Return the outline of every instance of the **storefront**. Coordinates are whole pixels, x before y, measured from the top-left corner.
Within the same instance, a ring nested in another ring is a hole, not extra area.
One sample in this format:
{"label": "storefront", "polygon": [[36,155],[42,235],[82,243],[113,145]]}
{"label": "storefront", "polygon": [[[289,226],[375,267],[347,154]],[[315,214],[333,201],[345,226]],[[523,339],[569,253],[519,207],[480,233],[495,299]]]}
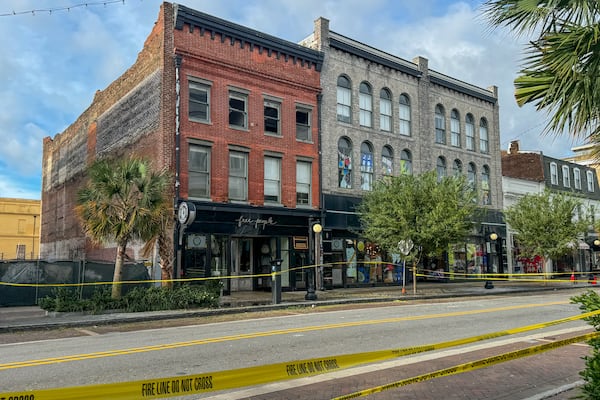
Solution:
{"label": "storefront", "polygon": [[306,275],[304,266],[312,264],[311,251],[312,241],[310,231],[312,225],[320,220],[318,210],[305,210],[299,209],[289,210],[272,207],[251,207],[243,205],[193,202],[187,201],[186,206],[194,209],[195,218],[187,225],[184,218],[180,218],[180,228],[177,233],[179,243],[177,277],[191,282],[200,281],[210,277],[223,277],[224,293],[232,291],[270,290],[271,284],[270,274],[274,260],[281,259],[281,278],[283,290],[305,289]]}

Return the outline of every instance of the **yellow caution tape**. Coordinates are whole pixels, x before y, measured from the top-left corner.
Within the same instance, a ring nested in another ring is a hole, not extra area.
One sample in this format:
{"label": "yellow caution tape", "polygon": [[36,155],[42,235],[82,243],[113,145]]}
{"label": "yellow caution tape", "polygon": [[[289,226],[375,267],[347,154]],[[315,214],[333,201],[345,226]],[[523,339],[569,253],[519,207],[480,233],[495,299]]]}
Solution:
{"label": "yellow caution tape", "polygon": [[554,342],[530,347],[470,362],[439,370],[429,373],[405,379],[384,385],[371,388],[345,395],[333,398],[332,400],[347,400],[365,396],[400,387],[444,376],[457,374],[494,365],[504,362],[540,353],[571,344],[589,340],[600,336],[600,332],[594,332]]}
{"label": "yellow caution tape", "polygon": [[587,318],[600,314],[599,310],[560,319],[492,333],[427,345],[396,349],[360,353],[302,360],[252,367],[193,375],[151,379],[138,381],[52,389],[36,390],[25,392],[0,393],[0,400],[54,400],[85,399],[90,400],[111,398],[111,400],[119,400],[152,399],[204,393],[231,389],[317,375],[369,363],[379,362],[408,355],[447,348],[552,326],[563,323]]}

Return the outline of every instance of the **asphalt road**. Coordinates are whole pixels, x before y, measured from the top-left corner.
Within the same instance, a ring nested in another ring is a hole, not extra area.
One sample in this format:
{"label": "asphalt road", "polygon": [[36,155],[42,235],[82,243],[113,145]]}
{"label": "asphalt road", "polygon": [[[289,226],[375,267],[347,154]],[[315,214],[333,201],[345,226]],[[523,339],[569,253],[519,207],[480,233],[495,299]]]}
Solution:
{"label": "asphalt road", "polygon": [[[0,344],[0,392],[56,388],[102,383],[160,379],[166,377],[199,374],[319,357],[418,346],[505,330],[580,314],[578,306],[568,302],[574,292],[546,292],[535,296],[516,296],[481,298],[421,304],[400,303],[391,305],[324,312],[280,311],[283,315],[183,326],[170,326],[144,330],[119,332],[120,327],[89,327],[64,331],[67,336],[82,336],[27,342]],[[529,332],[505,338],[486,341],[490,347],[463,346],[456,354],[433,352],[425,360],[415,356],[399,358],[400,366],[373,364],[371,373],[390,383],[398,374],[393,368],[409,373],[411,368],[438,369],[464,354],[477,355],[477,351],[492,352],[489,348],[520,345],[574,332],[589,328],[584,322],[578,321],[536,331],[536,338]],[[290,381],[283,394],[281,385],[269,384],[250,389],[233,390],[221,395],[212,393],[204,398],[226,399],[245,398],[282,398],[307,399],[332,398],[332,390],[323,391],[323,384],[350,389],[350,385],[342,380],[360,383],[363,388],[376,383],[377,379],[364,374],[365,370],[345,370],[333,380],[326,375]],[[541,393],[577,380],[578,372],[582,367],[581,355],[588,351],[586,346],[572,346],[551,370],[564,371],[561,376],[552,376],[536,391]],[[451,383],[468,377],[469,372],[446,378],[436,378],[437,383],[449,378],[445,392],[451,398],[478,398],[475,390],[464,394],[465,385],[459,386]],[[506,375],[500,374],[494,382],[515,382],[515,373],[510,370]],[[498,395],[505,396],[506,389],[485,385]],[[498,397],[486,392],[486,399],[514,399],[527,397]],[[518,373],[519,379],[529,382],[528,371]],[[574,365],[569,368],[560,368],[568,364],[567,359]],[[530,390],[536,385],[531,382],[525,388]],[[489,367],[488,372],[502,367]],[[474,376],[482,377],[480,369]],[[371,396],[387,396],[383,393]],[[411,391],[418,387],[411,385]]]}

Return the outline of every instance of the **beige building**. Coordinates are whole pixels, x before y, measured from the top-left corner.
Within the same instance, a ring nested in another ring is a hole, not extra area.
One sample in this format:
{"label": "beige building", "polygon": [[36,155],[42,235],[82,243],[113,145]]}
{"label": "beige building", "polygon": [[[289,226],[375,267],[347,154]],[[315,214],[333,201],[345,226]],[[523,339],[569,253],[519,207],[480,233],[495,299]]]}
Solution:
{"label": "beige building", "polygon": [[37,259],[39,254],[40,223],[41,201],[37,200],[5,198],[0,198],[0,260],[27,259]]}

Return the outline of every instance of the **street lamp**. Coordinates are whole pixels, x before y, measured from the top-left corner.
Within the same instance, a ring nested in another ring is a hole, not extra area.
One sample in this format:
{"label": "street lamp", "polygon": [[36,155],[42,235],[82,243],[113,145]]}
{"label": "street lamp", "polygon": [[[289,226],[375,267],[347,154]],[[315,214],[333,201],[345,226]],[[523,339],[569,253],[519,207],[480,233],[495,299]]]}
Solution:
{"label": "street lamp", "polygon": [[[494,232],[489,235],[490,240],[493,242],[493,246],[496,246],[496,240],[498,239],[498,235]],[[493,282],[489,280],[488,279],[485,283],[484,288],[489,289],[495,288],[494,287]],[[489,264],[487,267],[488,271],[487,271],[489,274]],[[490,261],[492,260],[488,260],[488,264]],[[494,253],[496,253],[495,250]]]}
{"label": "street lamp", "polygon": [[313,267],[309,268],[308,273],[308,279],[307,292],[305,296],[305,300],[316,300],[317,296],[315,292],[316,280],[316,271],[317,265],[319,258],[319,235],[322,230],[322,226],[318,223],[312,224],[312,230],[315,234],[314,247],[314,262]]}

